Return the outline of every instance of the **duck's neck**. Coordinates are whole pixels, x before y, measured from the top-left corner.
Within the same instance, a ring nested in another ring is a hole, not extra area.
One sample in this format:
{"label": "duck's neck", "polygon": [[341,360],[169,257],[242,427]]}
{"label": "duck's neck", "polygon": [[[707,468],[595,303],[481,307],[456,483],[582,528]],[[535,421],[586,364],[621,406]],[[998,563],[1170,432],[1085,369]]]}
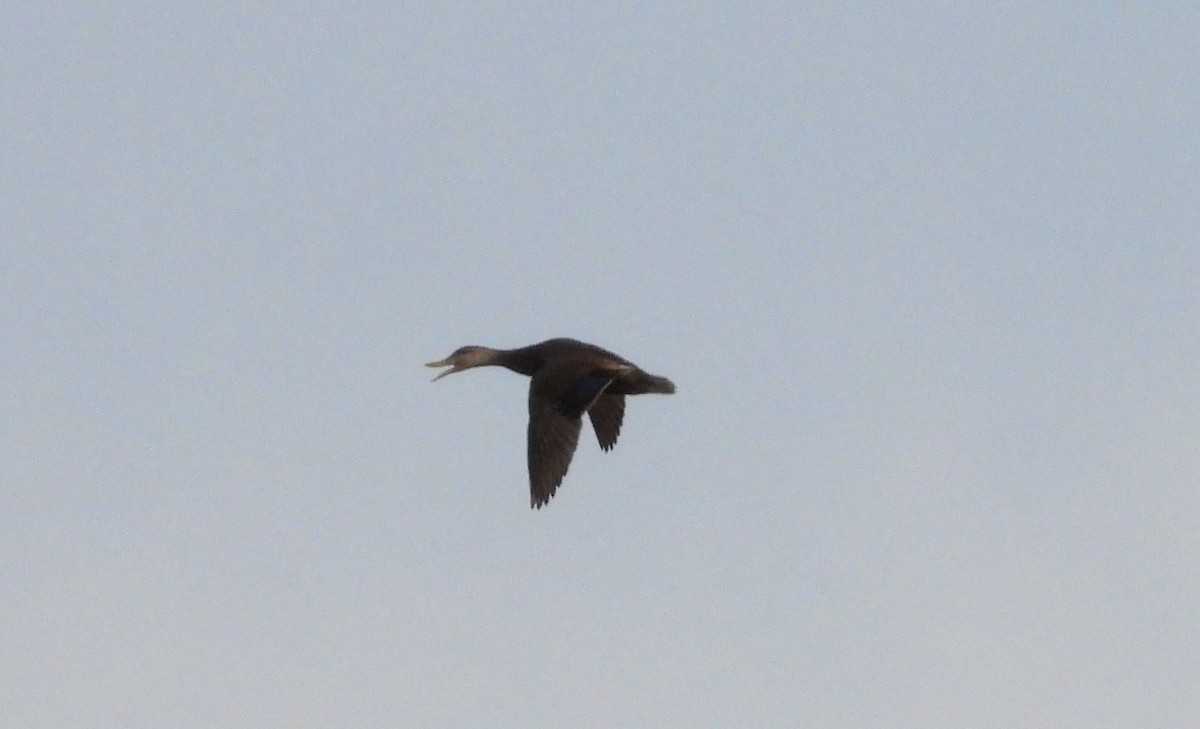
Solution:
{"label": "duck's neck", "polygon": [[505,367],[515,372],[528,376],[534,375],[544,364],[543,358],[534,346],[505,350],[492,350],[491,364]]}

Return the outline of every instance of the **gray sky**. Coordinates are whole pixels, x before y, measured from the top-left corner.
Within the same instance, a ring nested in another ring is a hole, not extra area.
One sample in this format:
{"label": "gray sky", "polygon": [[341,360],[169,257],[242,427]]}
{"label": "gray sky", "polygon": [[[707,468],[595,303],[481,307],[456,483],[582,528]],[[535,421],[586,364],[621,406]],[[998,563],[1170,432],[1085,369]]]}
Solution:
{"label": "gray sky", "polygon": [[[166,3],[5,3],[0,10],[0,335],[0,624],[0,724],[13,727],[754,726],[873,727],[1184,727],[1200,715],[1200,63],[1200,13],[1193,5],[1032,4],[988,11],[905,3],[890,10],[768,3],[392,5],[390,9],[256,3],[208,9]],[[524,453],[526,379],[486,369],[431,383],[423,364],[467,343],[514,347],[561,334],[595,342],[677,382],[678,395],[631,399],[619,447],[602,455],[588,429],[564,486],[547,509],[530,511]]]}

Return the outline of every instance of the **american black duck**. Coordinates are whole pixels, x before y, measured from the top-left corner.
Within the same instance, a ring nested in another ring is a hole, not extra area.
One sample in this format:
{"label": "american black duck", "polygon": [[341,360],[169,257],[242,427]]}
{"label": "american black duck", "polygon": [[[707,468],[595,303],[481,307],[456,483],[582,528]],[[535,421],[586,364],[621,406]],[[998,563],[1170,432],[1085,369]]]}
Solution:
{"label": "american black duck", "polygon": [[622,425],[626,396],[651,393],[670,394],[675,392],[675,385],[665,377],[649,374],[627,360],[600,347],[568,338],[557,338],[521,348],[504,350],[478,346],[463,346],[443,360],[427,363],[429,367],[450,367],[433,379],[480,366],[501,366],[530,377],[527,456],[532,507],[540,508],[552,498],[566,473],[577,445],[583,413],[588,413],[602,451],[614,448]]}

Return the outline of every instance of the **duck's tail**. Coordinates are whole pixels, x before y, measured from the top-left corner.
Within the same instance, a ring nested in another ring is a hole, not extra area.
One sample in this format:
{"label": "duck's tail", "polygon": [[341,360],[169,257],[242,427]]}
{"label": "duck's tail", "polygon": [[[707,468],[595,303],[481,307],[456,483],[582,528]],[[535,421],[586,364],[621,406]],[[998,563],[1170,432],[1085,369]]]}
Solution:
{"label": "duck's tail", "polygon": [[676,390],[674,383],[670,380],[664,377],[648,374],[645,375],[645,392],[649,393],[670,394],[674,394]]}

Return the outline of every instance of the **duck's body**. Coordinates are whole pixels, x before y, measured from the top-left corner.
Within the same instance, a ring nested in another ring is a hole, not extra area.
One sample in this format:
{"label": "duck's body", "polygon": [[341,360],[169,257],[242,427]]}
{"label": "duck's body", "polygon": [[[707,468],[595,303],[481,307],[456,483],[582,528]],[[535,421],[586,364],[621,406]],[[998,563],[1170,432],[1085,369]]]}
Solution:
{"label": "duck's body", "polygon": [[647,373],[623,358],[600,347],[571,339],[560,338],[517,349],[501,350],[475,346],[462,347],[442,361],[428,363],[430,367],[452,367],[435,378],[479,366],[502,366],[531,378],[529,395],[528,462],[532,506],[539,508],[550,500],[566,473],[578,441],[583,413],[588,413],[601,448],[606,451],[615,446],[623,420],[625,396],[650,393],[672,394],[676,388],[669,379]]}

